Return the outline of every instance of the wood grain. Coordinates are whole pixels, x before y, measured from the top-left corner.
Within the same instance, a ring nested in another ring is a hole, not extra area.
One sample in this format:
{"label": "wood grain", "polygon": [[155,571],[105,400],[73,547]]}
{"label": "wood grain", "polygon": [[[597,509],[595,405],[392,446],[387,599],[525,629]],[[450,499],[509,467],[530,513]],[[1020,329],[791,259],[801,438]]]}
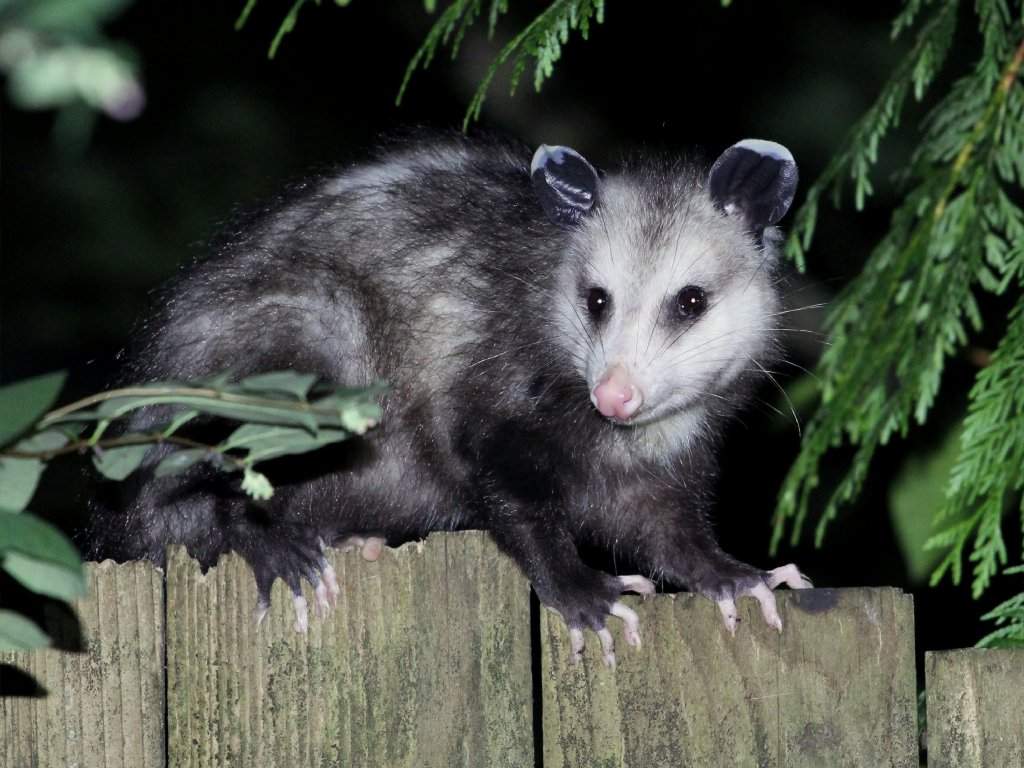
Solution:
{"label": "wood grain", "polygon": [[776,593],[784,626],[781,636],[765,624],[753,599],[738,602],[742,621],[735,638],[725,630],[714,603],[691,594],[663,595],[648,600],[626,599],[641,616],[642,650],[626,647],[619,622],[611,620],[619,663],[614,671],[603,666],[596,636],[588,633],[583,663],[572,664],[565,624],[549,611],[541,611],[544,768],[724,766],[788,767],[856,766],[917,768],[913,599],[896,589],[842,589]]}
{"label": "wood grain", "polygon": [[[270,613],[258,628],[252,619],[257,596],[251,572],[240,558],[229,555],[205,575],[180,550],[172,554],[168,567],[168,737],[171,766],[341,766],[366,767],[533,766],[533,752],[528,583],[483,533],[431,536],[426,542],[385,550],[378,562],[366,562],[356,553],[329,552],[342,590],[337,607],[325,620],[311,614],[308,636],[295,633],[291,593],[279,582],[275,585]],[[311,607],[315,603],[311,589],[304,594]]]}
{"label": "wood grain", "polygon": [[925,666],[927,693],[927,727],[928,763],[932,768],[977,768],[992,766],[1023,767],[1024,761],[1024,650],[1002,650],[968,649],[925,653]]}
{"label": "wood grain", "polygon": [[[86,564],[88,595],[75,603],[73,614],[56,608],[45,612],[44,627],[56,641],[56,647],[38,651],[0,654],[0,687],[0,766],[7,768],[159,768],[165,765],[164,709],[163,574],[148,561],[122,564],[109,562]],[[30,688],[10,695],[20,685]]]}

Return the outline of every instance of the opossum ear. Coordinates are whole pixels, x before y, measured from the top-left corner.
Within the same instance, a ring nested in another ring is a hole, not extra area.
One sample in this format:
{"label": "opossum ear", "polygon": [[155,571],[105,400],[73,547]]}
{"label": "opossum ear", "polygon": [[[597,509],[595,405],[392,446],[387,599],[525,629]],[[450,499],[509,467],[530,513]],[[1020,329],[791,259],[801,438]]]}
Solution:
{"label": "opossum ear", "polygon": [[787,212],[794,198],[798,180],[797,166],[791,153],[782,145],[764,140],[748,139],[739,142],[727,149],[714,163],[709,174],[709,192],[715,204],[728,215],[741,214],[752,230],[759,234],[767,227],[776,224]]}
{"label": "opossum ear", "polygon": [[531,163],[531,176],[534,188],[541,204],[550,219],[556,223],[575,224],[594,207],[597,199],[598,175],[592,165],[573,149],[567,147],[542,145],[536,150]]}

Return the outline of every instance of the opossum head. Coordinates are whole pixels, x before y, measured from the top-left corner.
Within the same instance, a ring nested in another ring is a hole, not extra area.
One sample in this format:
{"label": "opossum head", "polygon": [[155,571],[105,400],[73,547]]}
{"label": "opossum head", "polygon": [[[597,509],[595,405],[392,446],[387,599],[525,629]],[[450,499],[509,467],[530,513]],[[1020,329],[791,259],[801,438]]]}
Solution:
{"label": "opossum head", "polygon": [[796,189],[797,171],[792,155],[780,144],[748,139],[728,148],[707,172],[686,164],[644,166],[601,178],[581,156],[566,147],[541,147],[535,154],[531,170],[535,189],[550,219],[572,229],[571,244],[560,269],[553,315],[558,341],[587,387],[594,407],[613,424],[624,427],[656,426],[660,430],[691,432],[704,412],[728,408],[738,382],[759,369],[772,348],[779,306],[774,265],[778,233],[773,227],[789,209]]}

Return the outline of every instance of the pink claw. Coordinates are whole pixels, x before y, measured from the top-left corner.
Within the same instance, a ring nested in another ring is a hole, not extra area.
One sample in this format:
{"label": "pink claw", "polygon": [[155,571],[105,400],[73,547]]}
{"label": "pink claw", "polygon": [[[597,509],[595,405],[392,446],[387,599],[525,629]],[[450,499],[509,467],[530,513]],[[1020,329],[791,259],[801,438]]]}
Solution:
{"label": "pink claw", "polygon": [[316,599],[316,608],[318,617],[325,618],[329,613],[331,606],[329,599],[330,595],[329,589],[322,578],[318,583],[314,591]]}
{"label": "pink claw", "polygon": [[716,601],[723,618],[726,628],[734,638],[739,620],[736,609],[735,602],[730,598],[724,598]]}
{"label": "pink claw", "polygon": [[296,619],[294,624],[294,628],[297,633],[303,634],[307,634],[309,625],[308,612],[307,604],[305,598],[300,595],[296,595],[292,598],[295,611]]}

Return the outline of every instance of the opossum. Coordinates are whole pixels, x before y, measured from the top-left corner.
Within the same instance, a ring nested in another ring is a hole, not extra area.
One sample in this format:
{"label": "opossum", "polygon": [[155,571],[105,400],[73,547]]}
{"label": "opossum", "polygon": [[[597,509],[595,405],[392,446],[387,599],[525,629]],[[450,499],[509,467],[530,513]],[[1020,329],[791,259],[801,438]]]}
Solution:
{"label": "opossum", "polygon": [[[186,380],[228,370],[241,374],[291,368],[351,386],[389,381],[379,428],[318,460],[262,506],[200,470],[184,480],[141,474],[126,506],[96,511],[93,554],[161,561],[167,543],[181,543],[207,567],[226,551],[238,551],[253,567],[263,612],[274,580],[281,577],[295,593],[296,628],[304,632],[308,619],[300,582],[309,581],[323,610],[339,589],[322,549],[340,542],[366,543],[366,557],[376,557],[382,543],[409,540],[438,530],[484,529],[523,570],[542,604],[557,611],[569,627],[573,655],[580,657],[587,628],[598,633],[605,663],[616,662],[607,617],[622,619],[628,644],[640,646],[638,615],[618,599],[623,592],[652,593],[653,580],[716,600],[730,633],[737,628],[736,597],[754,596],[768,624],[782,630],[772,591],[781,582],[800,589],[810,584],[793,564],[768,571],[737,561],[719,549],[710,522],[718,445],[726,420],[747,402],[777,349],[779,232],[775,227],[794,199],[798,172],[790,151],[773,142],[746,139],[728,148],[709,168],[686,160],[638,159],[606,175],[569,147],[543,145],[534,152],[514,142],[437,136],[391,148],[371,162],[309,180],[228,231],[208,258],[191,266],[164,292],[161,307],[145,326],[131,374],[141,380]],[[615,576],[586,564],[582,550],[606,551],[639,573]]]}

